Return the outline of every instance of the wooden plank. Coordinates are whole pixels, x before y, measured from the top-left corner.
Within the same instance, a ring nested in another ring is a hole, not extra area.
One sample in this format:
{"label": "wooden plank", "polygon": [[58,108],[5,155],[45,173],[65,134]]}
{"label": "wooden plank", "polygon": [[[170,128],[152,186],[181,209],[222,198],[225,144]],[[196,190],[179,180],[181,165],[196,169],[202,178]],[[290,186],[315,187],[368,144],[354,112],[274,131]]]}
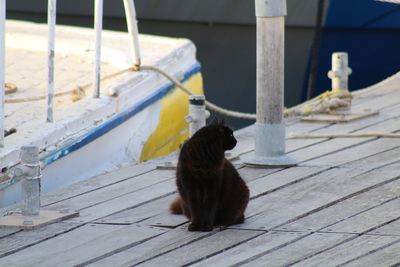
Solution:
{"label": "wooden plank", "polygon": [[[62,221],[71,218],[78,216],[79,214],[78,212],[74,212],[66,211],[67,212],[59,211],[53,211],[41,209],[38,215],[30,217],[22,215],[21,213],[17,213],[11,214],[7,216],[0,217],[0,227],[14,228],[19,229],[36,229],[44,226],[50,224]],[[26,223],[27,220],[30,220],[31,223],[27,224]]]}
{"label": "wooden plank", "polygon": [[[131,179],[126,180],[120,183],[113,184],[109,186],[100,188],[56,203],[49,206],[52,209],[59,209],[65,207],[75,210],[81,210],[95,205],[101,203],[114,199],[121,196],[128,195],[141,190],[148,188],[153,185],[167,181],[171,181],[172,183],[173,172],[168,170],[157,170],[150,172]],[[44,205],[45,207],[48,205]]]}
{"label": "wooden plank", "polygon": [[113,266],[132,266],[147,259],[153,258],[162,255],[179,248],[190,244],[194,242],[213,235],[219,231],[215,228],[213,232],[191,232],[187,231],[187,226],[181,227],[170,230],[165,233],[133,247],[114,254],[108,257],[95,262],[89,266],[97,267],[102,266],[106,267]]}
{"label": "wooden plank", "polygon": [[303,121],[318,121],[336,123],[347,123],[351,122],[355,120],[359,120],[370,116],[375,116],[379,114],[379,112],[375,110],[359,110],[355,111],[351,110],[350,112],[346,112],[333,114],[313,114],[303,117],[302,118]]}
{"label": "wooden plank", "polygon": [[124,181],[124,180],[129,179],[142,175],[156,169],[156,165],[153,163],[142,163],[140,164],[130,165],[105,174],[93,177],[77,183],[75,183],[56,192],[48,193],[42,196],[42,205],[49,205],[53,203],[57,202],[95,190]]}
{"label": "wooden plank", "polygon": [[310,233],[288,232],[279,232],[271,231],[273,232],[268,232],[248,241],[230,249],[224,251],[213,256],[198,262],[191,266],[201,267],[204,266],[229,266],[238,265],[242,263],[251,259],[260,257],[274,250],[287,245],[299,239],[303,238]]}
{"label": "wooden plank", "polygon": [[190,264],[202,259],[223,251],[231,247],[247,241],[261,234],[261,231],[254,231],[238,230],[229,229],[218,232],[206,238],[201,239],[195,242],[188,244],[159,257],[149,258],[144,262],[137,265],[140,266],[152,266],[150,267],[159,266],[181,266]]}
{"label": "wooden plank", "polygon": [[338,170],[334,169],[312,177],[304,181],[255,199],[250,201],[247,213],[254,216],[250,218],[243,224],[235,226],[235,228],[246,229],[273,229],[289,222],[293,221],[350,197],[377,186],[388,181],[400,179],[396,170],[400,168],[400,163],[396,163],[387,171],[383,173],[378,169],[366,172],[362,175],[357,175],[357,170],[343,168]]}
{"label": "wooden plank", "polygon": [[259,178],[255,180],[251,181],[247,184],[250,190],[250,195],[252,199],[270,193],[286,186],[290,186],[292,184],[297,183],[301,181],[311,177],[326,170],[326,168],[314,167],[293,167],[291,168],[287,168]]}
{"label": "wooden plank", "polygon": [[348,267],[355,266],[370,266],[379,267],[396,266],[400,265],[399,253],[400,249],[400,242],[395,242],[395,243],[371,253],[366,253],[368,254],[348,263],[344,265]]}
{"label": "wooden plank", "polygon": [[368,233],[370,234],[383,235],[390,235],[394,236],[395,235],[400,236],[400,220],[396,220],[375,230],[374,230]]}
{"label": "wooden plank", "polygon": [[[400,154],[400,149],[395,149],[382,153],[380,153],[374,156],[351,162],[347,164],[343,165],[339,168],[335,168],[311,177],[310,181],[305,180],[302,183],[311,188],[319,184],[323,184],[328,189],[330,184],[336,177],[340,177],[340,179],[345,179],[345,177],[351,177],[363,174],[370,171],[393,163],[399,158]],[[262,198],[251,201],[247,209],[246,213],[248,216],[252,216],[256,214],[261,212],[264,205],[265,200],[262,196]],[[276,191],[276,189],[283,186],[278,184],[277,187],[271,183],[271,187],[265,187],[262,189],[266,192],[271,191]],[[304,190],[302,189],[296,189],[302,186],[300,184],[295,184],[294,190]],[[292,195],[291,190],[293,189],[286,189],[289,195]],[[322,189],[325,191],[327,189]]]}
{"label": "wooden plank", "polygon": [[[347,242],[309,258],[302,261],[296,264],[296,266],[303,266],[307,267],[316,266],[336,266],[369,253],[393,242],[398,242],[400,237],[384,236],[364,235]],[[368,265],[357,265],[360,266],[370,266]]]}
{"label": "wooden plank", "polygon": [[[27,239],[27,243],[19,242],[20,236],[24,240],[28,232],[23,232],[9,236],[8,242],[13,245],[9,251],[7,248],[6,252],[19,250],[27,245],[35,244],[75,228],[89,221],[95,220],[114,213],[148,202],[149,199],[156,198],[173,193],[176,186],[171,180],[157,184],[154,188],[148,187],[120,197],[115,198],[109,201],[101,202],[97,205],[92,206],[83,210],[78,218],[68,220],[71,224],[59,224],[51,225],[37,231],[33,231],[32,233],[36,233],[31,239]],[[68,202],[73,200],[66,200],[63,204],[73,209],[73,205],[68,205]],[[17,242],[9,241],[14,239],[15,237]],[[0,256],[2,251],[0,248]]]}
{"label": "wooden plank", "polygon": [[[143,189],[108,200],[89,207],[82,210],[80,210],[80,215],[78,218],[69,220],[81,223],[85,223],[93,221],[134,207],[142,205],[158,198],[161,198],[174,193],[176,189],[175,183],[171,180],[167,180],[167,181],[156,184],[150,187],[143,188]],[[73,209],[76,202],[72,202],[66,201],[64,205]]]}
{"label": "wooden plank", "polygon": [[121,224],[128,224],[137,223],[153,217],[158,215],[164,212],[168,212],[169,204],[176,198],[177,194],[173,194],[147,203],[137,207],[119,212],[115,214],[105,217],[96,221],[96,223]]}
{"label": "wooden plank", "polygon": [[[339,143],[347,143],[351,146],[337,150],[331,151],[332,152],[325,155],[316,155],[313,159],[307,160],[306,164],[310,166],[336,166],[377,154],[386,151],[399,147],[400,143],[400,140],[377,139],[363,144],[359,143],[357,144],[351,145],[351,142],[345,141]],[[305,158],[310,158],[310,156],[305,156]],[[305,153],[309,152],[309,151],[302,151]],[[311,154],[316,152],[310,152]],[[301,154],[300,152],[297,154]]]}
{"label": "wooden plank", "polygon": [[4,228],[0,228],[0,239],[6,236],[8,236],[16,233],[22,230],[18,229],[12,229]]}
{"label": "wooden plank", "polygon": [[283,247],[270,252],[263,256],[247,262],[240,266],[247,267],[265,266],[266,262],[270,266],[288,266],[308,257],[315,255],[315,254],[328,249],[348,240],[352,239],[357,235],[343,234],[327,234],[315,233],[310,235],[289,244]]}
{"label": "wooden plank", "polygon": [[141,223],[146,225],[153,226],[161,227],[174,228],[188,222],[188,220],[185,215],[180,215],[172,214],[168,211],[163,211],[162,213],[156,216],[143,221]]}
{"label": "wooden plank", "polygon": [[113,253],[124,249],[134,245],[139,242],[143,241],[158,235],[162,234],[164,230],[154,228],[142,227],[135,225],[126,226],[104,225],[99,225],[91,224],[79,228],[36,245],[0,259],[0,266],[10,266],[16,263],[20,266],[75,266],[81,264],[86,264]]}
{"label": "wooden plank", "polygon": [[[325,208],[317,212],[308,215],[298,220],[282,226],[278,228],[278,230],[291,231],[317,231],[324,228],[353,216],[356,214],[380,205],[395,198],[400,196],[400,180],[396,180],[355,196],[341,201],[334,205]],[[388,233],[386,234],[396,233],[400,234],[400,223],[398,223],[398,229],[388,230],[381,233]],[[379,229],[385,228],[384,226]],[[376,233],[380,235],[380,232]]]}
{"label": "wooden plank", "polygon": [[49,225],[39,229],[31,231],[20,231],[12,235],[4,237],[0,239],[0,258],[32,246],[55,236],[60,235],[73,229],[77,228],[81,225],[79,224],[62,222],[57,224]]}
{"label": "wooden plank", "polygon": [[354,233],[364,233],[376,229],[393,221],[400,219],[400,209],[398,208],[400,205],[400,199],[396,199],[381,205],[360,213],[352,217],[345,220],[329,226],[321,230],[321,232],[331,232]]}

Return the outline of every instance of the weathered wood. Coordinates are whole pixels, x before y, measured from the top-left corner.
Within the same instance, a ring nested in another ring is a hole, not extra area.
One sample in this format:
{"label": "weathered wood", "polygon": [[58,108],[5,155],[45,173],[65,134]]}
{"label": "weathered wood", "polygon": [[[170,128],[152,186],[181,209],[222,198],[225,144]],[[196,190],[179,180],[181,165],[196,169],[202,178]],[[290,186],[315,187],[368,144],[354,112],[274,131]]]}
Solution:
{"label": "weathered wood", "polygon": [[0,228],[0,239],[6,236],[8,236],[16,233],[22,230],[18,229],[12,229],[4,228]]}
{"label": "weathered wood", "polygon": [[110,200],[137,192],[145,189],[149,187],[166,181],[170,183],[173,183],[172,175],[171,171],[163,170],[156,170],[149,173],[144,174],[138,177],[132,179],[126,180],[123,182],[114,184],[106,187],[102,187],[96,190],[91,191],[85,194],[78,195],[78,196],[61,201],[46,207],[53,209],[58,209],[64,207],[76,210],[81,210],[93,206],[97,204],[107,202],[105,201]]}
{"label": "weathered wood", "polygon": [[233,248],[224,251],[211,257],[204,260],[198,262],[191,266],[195,266],[199,267],[204,266],[232,266],[241,263],[250,259],[257,258],[262,256],[280,247],[285,246],[299,239],[303,238],[310,233],[288,232],[276,232],[272,231],[261,235],[255,238],[241,244]]}
{"label": "weathered wood", "polygon": [[321,230],[321,232],[332,232],[353,233],[357,233],[361,234],[378,228],[400,218],[400,209],[398,208],[400,205],[400,199],[396,199],[389,202],[373,208],[369,210],[365,211],[343,221],[339,222]]}
{"label": "weathered wood", "polygon": [[57,224],[49,225],[39,229],[31,231],[20,231],[12,235],[4,237],[0,239],[0,258],[10,254],[38,244],[43,241],[77,228],[82,225],[79,224],[62,222]]}
{"label": "weathered wood", "polygon": [[250,190],[250,194],[251,198],[256,198],[262,195],[270,193],[279,189],[301,181],[326,170],[326,168],[312,167],[292,167],[294,168],[289,168],[278,171],[271,174],[268,174],[255,180],[251,181],[247,184]]}
{"label": "weathered wood", "polygon": [[379,115],[379,112],[375,110],[366,110],[364,111],[355,111],[357,112],[352,111],[351,113],[346,114],[346,111],[342,114],[338,113],[339,114],[312,114],[302,118],[303,121],[320,121],[334,123],[347,123],[351,122],[355,120],[359,120],[367,117]]}
{"label": "weathered wood", "polygon": [[[278,228],[278,230],[291,231],[317,231],[323,228],[325,228],[333,224],[344,220],[362,212],[380,205],[392,199],[400,196],[400,180],[396,180],[352,197],[339,202],[336,204],[325,208],[317,212],[309,214],[303,218],[282,226]],[[393,225],[396,221],[386,226],[382,227],[377,230],[376,234],[400,234],[400,223],[397,222],[398,227],[394,229],[389,229],[389,225]],[[388,227],[387,231],[383,231],[384,227]],[[376,232],[372,231],[371,234]]]}
{"label": "weathered wood", "polygon": [[263,256],[250,261],[246,263],[241,265],[245,267],[262,266],[266,266],[266,262],[270,266],[287,266],[302,260],[315,254],[319,252],[330,248],[347,240],[353,239],[357,235],[343,234],[327,234],[315,233],[305,237],[298,240],[294,242],[290,243],[283,247],[270,252]]}
{"label": "weathered wood", "polygon": [[[153,200],[167,196],[174,193],[176,189],[175,183],[172,180],[159,183],[151,187],[144,188],[140,190],[114,198],[110,200],[98,203],[96,205],[80,210],[80,215],[77,219],[72,219],[69,221],[74,221],[82,223],[90,222],[131,208],[136,207],[149,202]],[[64,205],[72,206],[70,202],[68,202]]]}
{"label": "weathered wood", "polygon": [[[324,252],[316,255],[298,263],[296,266],[302,266],[307,267],[316,266],[336,266],[378,249],[393,242],[398,242],[400,237],[384,236],[379,236],[366,235],[359,237]],[[357,265],[360,266],[370,266],[368,265]]]}
{"label": "weathered wood", "polygon": [[[1,217],[0,218],[0,227],[14,228],[19,229],[36,229],[44,226],[78,216],[79,214],[78,212],[70,211],[59,211],[47,210],[41,209],[39,213],[35,216],[25,216],[19,213],[16,213]],[[26,223],[28,221],[31,223]]]}
{"label": "weathered wood", "polygon": [[121,182],[125,180],[134,178],[134,177],[142,175],[156,169],[156,165],[152,163],[144,163],[138,165],[138,164],[127,166],[109,173],[104,174],[90,178],[80,182],[73,184],[58,191],[50,193],[43,195],[41,201],[43,205],[47,205],[80,195],[95,190]]}
{"label": "weathered wood", "polygon": [[140,222],[151,218],[160,214],[168,211],[170,203],[177,197],[177,193],[172,195],[170,195],[155,200],[131,209],[125,210],[109,216],[103,218],[96,221],[96,223],[121,224],[130,224]]}
{"label": "weathered wood", "polygon": [[369,234],[383,235],[400,236],[400,220],[396,220],[377,229],[369,232]]}
{"label": "weathered wood", "polygon": [[248,214],[255,215],[247,220],[245,223],[234,227],[236,228],[247,229],[271,229],[300,218],[343,200],[352,196],[363,192],[393,179],[400,179],[397,171],[400,166],[400,164],[397,164],[383,174],[380,169],[365,172],[361,176],[356,170],[343,168],[338,175],[336,169],[328,171],[310,178],[300,183],[282,189],[270,194],[257,198],[249,203]]}
{"label": "weathered wood", "polygon": [[36,246],[25,249],[6,257],[0,259],[0,265],[5,266],[11,266],[16,263],[20,266],[73,266],[86,264],[129,247],[133,246],[138,242],[143,241],[158,235],[162,234],[164,230],[154,228],[142,227],[134,225],[130,226],[100,225],[93,224],[84,226],[36,245]]}
{"label": "weathered wood", "polygon": [[362,266],[386,267],[389,266],[399,266],[400,264],[399,254],[400,248],[400,240],[386,247],[382,248],[375,252],[369,253],[357,259],[346,264],[347,267]]}
{"label": "weathered wood", "polygon": [[147,260],[188,245],[194,242],[213,235],[219,231],[216,229],[212,232],[191,232],[187,231],[187,226],[172,229],[165,233],[133,247],[114,254],[108,257],[95,262],[91,266],[95,267],[100,266],[132,266],[140,262]]}
{"label": "weathered wood", "polygon": [[144,262],[137,266],[181,266],[190,264],[214,254],[225,250],[240,243],[245,242],[263,233],[259,231],[253,231],[237,230],[227,229],[219,232],[206,238],[201,239],[197,241],[181,247],[166,254],[161,257],[149,258]]}

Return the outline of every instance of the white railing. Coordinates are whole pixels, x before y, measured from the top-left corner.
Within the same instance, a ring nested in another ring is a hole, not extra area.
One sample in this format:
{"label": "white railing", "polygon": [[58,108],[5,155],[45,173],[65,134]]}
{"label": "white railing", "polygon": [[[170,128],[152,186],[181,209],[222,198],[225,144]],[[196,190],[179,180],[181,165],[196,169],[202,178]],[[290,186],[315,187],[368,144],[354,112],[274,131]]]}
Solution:
{"label": "white railing", "polygon": [[[55,40],[56,10],[56,0],[48,0],[48,86],[46,113],[47,113],[46,122],[54,122],[53,113],[54,83],[54,72]],[[94,77],[93,82],[93,97],[97,99],[100,95],[100,76],[101,71],[100,67],[101,61],[101,47],[102,41],[101,37],[103,16],[103,0],[94,0],[95,2],[94,18],[95,38],[94,69],[93,73]],[[0,0],[0,86],[0,148],[4,146],[4,124],[5,116],[4,112],[5,92],[4,82],[5,64],[5,26],[6,0]],[[132,64],[136,70],[140,68],[140,52],[136,14],[134,0],[123,0],[124,4],[128,30],[129,31],[132,56]]]}

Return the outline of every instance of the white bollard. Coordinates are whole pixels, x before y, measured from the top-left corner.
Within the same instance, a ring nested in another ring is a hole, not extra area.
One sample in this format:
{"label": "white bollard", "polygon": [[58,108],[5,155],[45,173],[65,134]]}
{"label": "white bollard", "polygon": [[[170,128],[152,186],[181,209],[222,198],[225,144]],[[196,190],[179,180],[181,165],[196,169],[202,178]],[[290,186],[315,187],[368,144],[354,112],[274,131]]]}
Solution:
{"label": "white bollard", "polygon": [[27,216],[34,216],[39,214],[40,208],[40,188],[41,172],[39,158],[39,152],[38,147],[32,146],[26,146],[21,148],[21,152],[20,157],[22,166],[20,171],[23,177],[24,177],[21,183],[22,193],[22,215]]}
{"label": "white bollard", "polygon": [[285,126],[283,121],[284,93],[284,33],[286,10],[286,0],[256,0],[257,32],[257,121],[255,125],[255,153],[245,163],[251,166],[270,167],[277,167],[292,166],[296,164],[294,160],[285,155]]}
{"label": "white bollard", "polygon": [[201,95],[191,95],[189,98],[189,114],[185,119],[188,124],[189,122],[189,133],[190,137],[192,137],[194,133],[206,125],[206,120],[209,116],[209,112],[206,110],[205,103],[205,96]]}
{"label": "white bollard", "polygon": [[348,92],[348,78],[350,74],[351,76],[352,70],[352,69],[348,67],[348,53],[344,52],[336,52],[332,54],[332,68],[333,69],[328,72],[328,76],[332,81],[332,91],[335,92]]}

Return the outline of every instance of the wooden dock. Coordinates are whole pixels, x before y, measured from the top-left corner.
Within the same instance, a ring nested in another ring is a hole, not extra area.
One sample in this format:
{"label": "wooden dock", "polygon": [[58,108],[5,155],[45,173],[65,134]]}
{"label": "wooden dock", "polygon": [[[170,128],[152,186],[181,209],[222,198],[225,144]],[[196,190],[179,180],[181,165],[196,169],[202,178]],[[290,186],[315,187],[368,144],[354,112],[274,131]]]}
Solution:
{"label": "wooden dock", "polygon": [[[187,231],[187,220],[182,216],[168,214],[168,205],[176,194],[174,170],[156,168],[160,164],[175,159],[176,155],[156,161],[125,167],[113,172],[80,182],[57,192],[43,196],[42,205],[47,209],[69,208],[81,212],[79,217],[30,231],[0,229],[0,266],[217,266],[343,266],[391,266],[400,264],[400,139],[390,138],[363,137],[359,138],[287,139],[287,150],[290,156],[300,161],[298,166],[284,169],[261,169],[245,167],[238,158],[234,162],[250,188],[251,198],[246,214],[246,223],[205,233]],[[377,115],[343,124],[316,122],[287,121],[287,132],[330,133],[354,133],[377,132],[393,133],[400,130],[400,75],[377,86],[373,91],[355,94],[353,109],[374,108],[381,112]],[[237,132],[238,145],[233,152],[242,158],[254,149],[252,126]]]}

